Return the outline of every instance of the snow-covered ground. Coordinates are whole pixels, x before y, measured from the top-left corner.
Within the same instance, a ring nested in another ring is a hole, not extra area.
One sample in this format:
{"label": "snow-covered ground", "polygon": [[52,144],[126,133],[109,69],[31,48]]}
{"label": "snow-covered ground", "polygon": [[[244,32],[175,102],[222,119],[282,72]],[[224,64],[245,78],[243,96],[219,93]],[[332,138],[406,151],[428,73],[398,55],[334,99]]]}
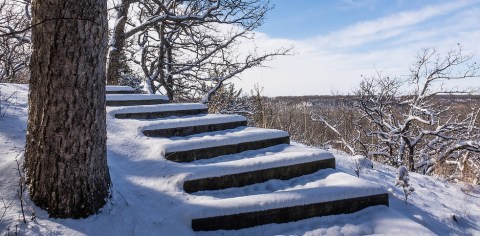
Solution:
{"label": "snow-covered ground", "polygon": [[[27,98],[28,88],[24,85],[0,84],[2,102],[2,115],[8,105],[5,115],[0,118],[0,201],[0,235],[13,234],[18,231],[20,235],[192,235],[196,234],[190,229],[190,212],[199,208],[198,203],[212,198],[228,198],[274,191],[313,183],[319,185],[323,184],[322,177],[326,172],[322,171],[300,178],[287,181],[272,180],[267,183],[232,189],[200,192],[190,195],[182,191],[181,183],[188,178],[194,166],[207,160],[189,164],[175,163],[167,161],[158,155],[158,147],[154,147],[155,142],[141,134],[139,127],[126,125],[113,118],[112,111],[108,116],[108,161],[114,189],[110,200],[100,213],[86,219],[77,220],[65,219],[49,219],[47,213],[31,204],[25,191],[27,225],[20,222],[20,204],[16,196],[18,188],[18,176],[16,158],[21,161],[25,140],[27,117]],[[404,235],[409,234],[420,235],[431,234],[424,226],[437,235],[480,235],[480,187],[450,183],[441,179],[412,173],[409,181],[415,189],[407,205],[403,200],[402,190],[394,186],[397,169],[374,162],[372,168],[366,167],[361,170],[360,178],[375,182],[389,190],[390,207],[379,206],[367,208],[354,214],[320,217],[283,224],[271,224],[235,231],[221,231],[196,233],[202,235],[329,235],[356,235],[375,234]],[[332,149],[337,161],[337,169],[353,175],[354,158]],[[9,100],[10,106],[2,100],[15,93]],[[30,218],[34,210],[35,220]]]}

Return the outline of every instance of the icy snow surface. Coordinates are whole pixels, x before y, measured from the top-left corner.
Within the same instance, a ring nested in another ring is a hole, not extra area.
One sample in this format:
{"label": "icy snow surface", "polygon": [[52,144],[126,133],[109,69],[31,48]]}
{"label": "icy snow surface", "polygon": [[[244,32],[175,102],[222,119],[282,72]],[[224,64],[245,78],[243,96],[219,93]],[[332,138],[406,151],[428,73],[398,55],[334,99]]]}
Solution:
{"label": "icy snow surface", "polygon": [[[190,163],[176,163],[165,160],[158,152],[158,139],[144,137],[137,125],[113,118],[112,113],[116,109],[110,109],[107,117],[108,127],[108,163],[113,186],[112,197],[99,213],[86,219],[49,219],[47,213],[34,205],[25,193],[25,207],[28,223],[24,224],[19,221],[20,205],[16,197],[18,178],[16,170],[15,157],[22,158],[21,152],[24,146],[27,115],[27,99],[28,87],[24,85],[0,84],[3,109],[5,105],[3,97],[17,91],[17,97],[7,111],[5,116],[0,118],[0,198],[13,205],[6,210],[5,217],[0,220],[0,235],[15,234],[15,226],[18,225],[19,235],[356,235],[375,234],[398,235],[429,235],[433,233],[440,235],[480,235],[480,190],[478,186],[469,186],[467,195],[462,189],[468,185],[453,184],[437,178],[410,173],[410,182],[416,190],[409,198],[409,203],[405,204],[402,199],[402,190],[395,187],[396,169],[374,162],[374,169],[366,168],[361,171],[360,179],[369,180],[389,189],[390,207],[376,206],[351,214],[320,217],[282,224],[271,224],[233,231],[193,232],[190,227],[192,216],[203,213],[194,211],[216,207],[232,208],[226,202],[242,199],[249,199],[244,204],[253,202],[256,196],[264,196],[257,199],[280,204],[302,198],[290,194],[298,191],[316,193],[321,197],[321,191],[315,187],[329,182],[328,178],[335,178],[345,175],[337,172],[321,171],[305,176],[286,181],[272,180],[260,184],[217,191],[200,192],[193,195],[185,193],[182,189],[184,178],[205,174],[199,165],[214,167],[219,164],[217,171],[221,171],[220,165],[241,165],[241,155],[230,155],[208,160],[201,160]],[[336,152],[337,170],[352,173],[353,159],[349,156]],[[285,149],[286,145],[278,145],[274,147],[243,153],[254,160],[262,154],[275,155]],[[336,182],[339,188],[352,182]],[[36,219],[30,220],[31,210],[35,211]],[[347,176],[354,181],[362,181],[355,177]],[[297,144],[291,150],[299,149],[301,145]],[[4,209],[0,201],[0,216]],[[278,198],[264,197],[269,194]],[[345,194],[359,194],[354,191]],[[457,221],[453,220],[452,215],[456,216]]]}
{"label": "icy snow surface", "polygon": [[206,115],[201,115],[185,117],[178,118],[176,119],[168,118],[152,120],[140,120],[137,122],[142,130],[168,129],[173,128],[185,127],[205,125],[216,124],[220,124],[232,122],[237,122],[246,121],[245,117],[238,115],[209,114],[204,114]]}

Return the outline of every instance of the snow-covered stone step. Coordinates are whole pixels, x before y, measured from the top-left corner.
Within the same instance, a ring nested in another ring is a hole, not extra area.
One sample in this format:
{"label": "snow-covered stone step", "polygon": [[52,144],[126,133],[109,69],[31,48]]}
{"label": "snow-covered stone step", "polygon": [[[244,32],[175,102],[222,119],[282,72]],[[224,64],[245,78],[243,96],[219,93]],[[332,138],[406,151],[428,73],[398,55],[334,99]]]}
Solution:
{"label": "snow-covered stone step", "polygon": [[321,216],[352,213],[371,206],[380,205],[389,205],[388,194],[381,186],[332,169],[327,169],[320,171],[327,173],[326,177],[307,184],[269,193],[222,199],[197,198],[193,203],[200,206],[191,213],[192,223],[193,231],[232,230],[273,223],[283,223]]}
{"label": "snow-covered stone step", "polygon": [[187,193],[209,190],[216,190],[244,186],[264,182],[273,179],[285,180],[313,173],[326,168],[335,168],[335,158],[331,153],[318,149],[295,145],[285,145],[286,147],[279,152],[270,153],[258,152],[250,152],[250,157],[245,157],[239,160],[201,165],[197,166],[194,172],[186,178],[183,187]]}
{"label": "snow-covered stone step", "polygon": [[115,115],[115,118],[124,119],[152,119],[169,117],[176,116],[184,116],[206,114],[208,113],[208,108],[204,104],[194,103],[177,103],[173,104],[149,105],[127,107],[121,107],[111,108],[111,112]]}
{"label": "snow-covered stone step", "polygon": [[145,94],[107,94],[106,97],[106,105],[109,106],[128,106],[145,105],[162,104],[167,103],[169,102],[168,97],[167,97],[163,95]]}
{"label": "snow-covered stone step", "polygon": [[206,135],[190,137],[183,139],[176,139],[166,143],[163,146],[163,153],[166,159],[177,162],[190,162],[195,160],[211,158],[231,154],[239,153],[244,151],[260,149],[281,144],[289,144],[290,142],[288,133],[284,131],[251,127],[239,127],[239,128],[223,131],[212,132],[211,135]]}
{"label": "snow-covered stone step", "polygon": [[135,93],[135,91],[132,87],[128,86],[115,86],[109,85],[107,86],[106,87],[106,94],[131,94]]}
{"label": "snow-covered stone step", "polygon": [[143,131],[144,135],[151,137],[162,137],[185,136],[207,132],[220,131],[220,130],[233,129],[238,127],[247,125],[247,121],[245,117],[238,115],[207,114],[209,115],[194,116],[176,119],[171,119],[151,125],[145,126]]}

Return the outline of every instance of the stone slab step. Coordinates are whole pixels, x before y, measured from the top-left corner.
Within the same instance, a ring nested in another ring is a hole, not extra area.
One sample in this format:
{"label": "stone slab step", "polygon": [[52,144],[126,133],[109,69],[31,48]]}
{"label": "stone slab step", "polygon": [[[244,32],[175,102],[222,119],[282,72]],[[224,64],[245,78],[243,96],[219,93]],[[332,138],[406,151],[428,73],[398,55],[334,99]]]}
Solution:
{"label": "stone slab step", "polygon": [[153,119],[170,117],[177,116],[188,116],[193,115],[208,114],[208,108],[204,104],[194,103],[179,103],[177,104],[146,105],[142,106],[112,108],[112,112],[116,118],[123,119]]}
{"label": "stone slab step", "polygon": [[221,230],[217,231],[211,231],[195,232],[197,236],[227,235],[230,236],[242,236],[249,235],[253,236],[260,235],[308,235],[312,236],[329,235],[403,235],[439,236],[424,226],[426,223],[420,220],[415,221],[389,207],[381,205],[366,208],[356,212],[349,214],[311,218],[289,223],[281,224],[269,224],[232,231]]}
{"label": "stone slab step", "polygon": [[161,104],[168,103],[169,101],[167,97],[163,95],[143,94],[107,94],[106,97],[106,105],[109,106],[127,106],[148,105]]}
{"label": "stone slab step", "polygon": [[166,159],[177,162],[190,162],[196,160],[216,157],[224,155],[239,153],[244,151],[260,149],[281,144],[289,144],[290,142],[289,136],[287,132],[278,130],[265,129],[250,127],[241,127],[235,129],[213,132],[207,135],[188,137],[185,139],[177,139],[163,145],[163,154]]}
{"label": "stone slab step", "polygon": [[232,198],[208,200],[204,198],[200,198],[194,203],[199,205],[198,209],[194,209],[191,213],[192,223],[192,230],[197,231],[230,230],[234,230],[272,223],[283,223],[321,216],[352,213],[371,206],[382,205],[389,206],[388,193],[378,185],[332,169],[320,170],[326,174],[326,178],[300,186],[296,186],[270,193],[244,196]]}
{"label": "stone slab step", "polygon": [[135,92],[135,91],[132,87],[128,86],[115,86],[107,85],[106,88],[106,94],[134,94]]}
{"label": "stone slab step", "polygon": [[326,168],[335,168],[335,157],[330,153],[322,150],[296,145],[284,145],[285,147],[274,153],[254,152],[250,152],[250,156],[246,156],[242,159],[218,163],[198,165],[192,174],[185,179],[183,187],[185,192],[190,193],[209,190],[216,190],[244,186],[264,182],[273,179],[285,180],[313,173]]}
{"label": "stone slab step", "polygon": [[245,117],[237,115],[230,115],[212,114],[207,115],[197,116],[192,117],[175,119],[170,119],[161,123],[157,124],[152,124],[145,127],[143,131],[144,135],[151,137],[162,137],[185,136],[207,132],[211,132],[229,129],[233,129],[238,127],[247,125],[247,121]]}

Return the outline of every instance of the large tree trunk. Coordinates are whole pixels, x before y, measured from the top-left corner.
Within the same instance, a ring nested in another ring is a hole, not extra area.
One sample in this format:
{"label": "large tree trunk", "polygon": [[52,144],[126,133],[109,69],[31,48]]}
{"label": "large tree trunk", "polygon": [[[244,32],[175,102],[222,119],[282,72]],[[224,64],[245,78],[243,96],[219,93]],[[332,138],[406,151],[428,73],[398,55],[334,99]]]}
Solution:
{"label": "large tree trunk", "polygon": [[121,70],[124,69],[124,48],[126,39],[125,32],[125,25],[127,21],[129,7],[132,1],[133,0],[122,0],[119,5],[115,8],[117,12],[116,21],[113,30],[113,34],[112,38],[110,42],[110,47],[108,59],[107,74],[107,84],[115,85],[119,84],[121,76]]}
{"label": "large tree trunk", "polygon": [[107,0],[38,0],[32,2],[33,24],[41,23],[32,28],[32,41],[33,51],[30,68],[31,72],[30,84],[28,129],[26,144],[26,167],[31,199],[40,207],[48,211],[51,217],[71,218],[82,218],[97,212],[105,203],[109,194],[110,180],[106,156],[105,76],[107,36]]}

